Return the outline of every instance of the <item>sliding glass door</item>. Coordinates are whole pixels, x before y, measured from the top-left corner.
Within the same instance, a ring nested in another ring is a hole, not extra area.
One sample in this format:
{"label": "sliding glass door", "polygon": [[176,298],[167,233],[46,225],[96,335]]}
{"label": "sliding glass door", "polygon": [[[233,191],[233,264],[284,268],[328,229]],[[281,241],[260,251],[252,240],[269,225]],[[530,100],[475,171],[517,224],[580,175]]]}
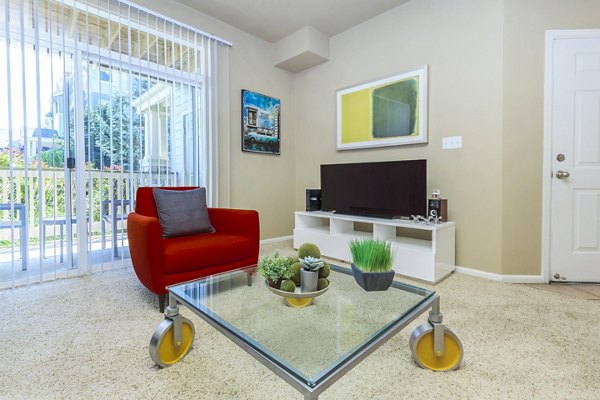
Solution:
{"label": "sliding glass door", "polygon": [[140,186],[206,185],[209,148],[210,115],[206,105],[210,95],[205,88],[211,41],[195,32],[120,1],[26,0],[0,0],[0,12],[3,16],[0,32],[0,92],[8,98],[0,107],[0,287],[14,286],[127,265],[129,257],[126,227],[127,214],[135,207],[135,191]]}
{"label": "sliding glass door", "polygon": [[135,65],[111,60],[107,65],[98,60],[89,59],[82,62],[84,93],[84,146],[86,199],[88,242],[88,265],[103,268],[114,265],[114,261],[128,259],[125,221],[134,204],[135,192],[139,186],[158,186],[197,185],[199,150],[198,130],[195,123],[199,116],[196,97],[197,88],[169,77],[134,71]]}
{"label": "sliding glass door", "polygon": [[[25,42],[11,41],[6,36],[0,43],[0,93],[6,94],[6,100],[0,108],[0,241],[0,286],[19,285],[72,274],[74,263],[72,255],[68,250],[77,236],[71,226],[76,220],[76,207],[73,197],[75,193],[73,174],[74,165],[67,162],[72,157],[76,141],[73,131],[74,116],[72,110],[74,96],[72,80],[74,73],[73,54],[56,50],[51,46],[44,52],[36,52],[35,47]],[[66,78],[58,80],[54,77]]]}

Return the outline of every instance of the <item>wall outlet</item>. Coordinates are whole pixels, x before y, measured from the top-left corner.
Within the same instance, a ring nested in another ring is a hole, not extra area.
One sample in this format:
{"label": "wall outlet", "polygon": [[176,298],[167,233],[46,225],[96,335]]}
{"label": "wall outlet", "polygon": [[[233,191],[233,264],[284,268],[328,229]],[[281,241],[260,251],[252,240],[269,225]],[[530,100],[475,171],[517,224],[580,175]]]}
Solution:
{"label": "wall outlet", "polygon": [[445,149],[455,149],[462,148],[462,136],[456,136],[452,137],[444,137],[443,139],[442,148]]}

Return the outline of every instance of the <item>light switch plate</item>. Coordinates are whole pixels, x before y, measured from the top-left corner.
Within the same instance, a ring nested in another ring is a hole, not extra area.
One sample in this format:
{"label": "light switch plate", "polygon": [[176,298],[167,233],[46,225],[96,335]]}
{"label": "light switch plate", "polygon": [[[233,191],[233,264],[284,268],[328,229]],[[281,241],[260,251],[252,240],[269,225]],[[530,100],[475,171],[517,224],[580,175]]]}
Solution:
{"label": "light switch plate", "polygon": [[455,149],[462,148],[462,136],[456,136],[452,137],[444,137],[443,139],[442,148],[445,149]]}

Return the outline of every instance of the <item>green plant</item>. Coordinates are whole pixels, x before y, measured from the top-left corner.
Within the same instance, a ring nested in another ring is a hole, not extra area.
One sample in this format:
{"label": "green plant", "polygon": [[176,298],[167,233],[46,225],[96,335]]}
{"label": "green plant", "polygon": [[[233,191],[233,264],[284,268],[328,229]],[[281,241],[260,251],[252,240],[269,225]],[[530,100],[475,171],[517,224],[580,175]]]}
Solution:
{"label": "green plant", "polygon": [[295,291],[296,287],[295,283],[291,280],[285,280],[281,283],[280,288],[280,290],[293,293]]}
{"label": "green plant", "polygon": [[329,285],[329,281],[325,278],[319,278],[318,281],[317,286],[317,290],[320,290],[324,289]]}
{"label": "green plant", "polygon": [[330,265],[326,262],[324,262],[323,266],[319,271],[319,278],[326,278],[330,275],[331,269]]}
{"label": "green plant", "polygon": [[11,165],[11,157],[12,159],[12,167],[24,167],[23,155],[20,151],[12,149],[12,158],[11,155],[11,150],[6,150],[0,151],[0,168],[9,168]]}
{"label": "green plant", "polygon": [[273,282],[276,282],[282,279],[289,279],[292,275],[290,259],[287,257],[279,255],[276,251],[273,256],[266,256],[261,259],[258,264],[258,273],[265,278]]}
{"label": "green plant", "polygon": [[301,282],[301,275],[300,270],[302,269],[302,265],[300,262],[296,262],[291,265],[291,269],[292,273],[291,280],[297,285],[295,286],[300,286]]}
{"label": "green plant", "polygon": [[299,258],[300,263],[302,263],[303,267],[304,270],[315,272],[319,270],[324,264],[325,263],[318,258],[307,256],[303,258]]}
{"label": "green plant", "polygon": [[354,263],[357,267],[366,272],[384,272],[392,270],[392,259],[391,246],[390,242],[372,239],[357,239],[350,241],[349,245],[353,260]]}
{"label": "green plant", "polygon": [[321,253],[319,248],[316,244],[312,243],[304,243],[299,247],[298,252],[298,258],[304,258],[308,256],[310,256],[318,259],[321,257]]}

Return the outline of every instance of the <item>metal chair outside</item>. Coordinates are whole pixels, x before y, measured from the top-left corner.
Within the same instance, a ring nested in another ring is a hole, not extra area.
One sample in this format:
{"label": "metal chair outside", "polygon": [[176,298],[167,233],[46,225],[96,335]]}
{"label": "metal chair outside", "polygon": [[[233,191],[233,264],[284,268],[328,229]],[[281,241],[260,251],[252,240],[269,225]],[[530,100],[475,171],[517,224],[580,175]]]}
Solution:
{"label": "metal chair outside", "polygon": [[20,230],[20,249],[22,261],[22,269],[23,271],[27,270],[28,262],[28,239],[27,210],[25,204],[19,203],[0,203],[0,211],[9,211],[13,209],[19,213],[19,221],[0,221],[0,229],[7,229],[16,228]]}
{"label": "metal chair outside", "polygon": [[[101,222],[101,232],[103,240],[103,248],[105,248],[106,223],[111,223],[111,238],[114,257],[119,257],[118,243],[118,239],[117,235],[118,231],[118,221],[126,222],[128,214],[127,209],[128,207],[131,211],[133,203],[131,200],[123,199],[114,199],[110,200],[103,200],[101,204],[101,211],[102,215]],[[119,213],[119,209],[121,209],[121,213]],[[108,210],[108,214],[104,212]]]}

